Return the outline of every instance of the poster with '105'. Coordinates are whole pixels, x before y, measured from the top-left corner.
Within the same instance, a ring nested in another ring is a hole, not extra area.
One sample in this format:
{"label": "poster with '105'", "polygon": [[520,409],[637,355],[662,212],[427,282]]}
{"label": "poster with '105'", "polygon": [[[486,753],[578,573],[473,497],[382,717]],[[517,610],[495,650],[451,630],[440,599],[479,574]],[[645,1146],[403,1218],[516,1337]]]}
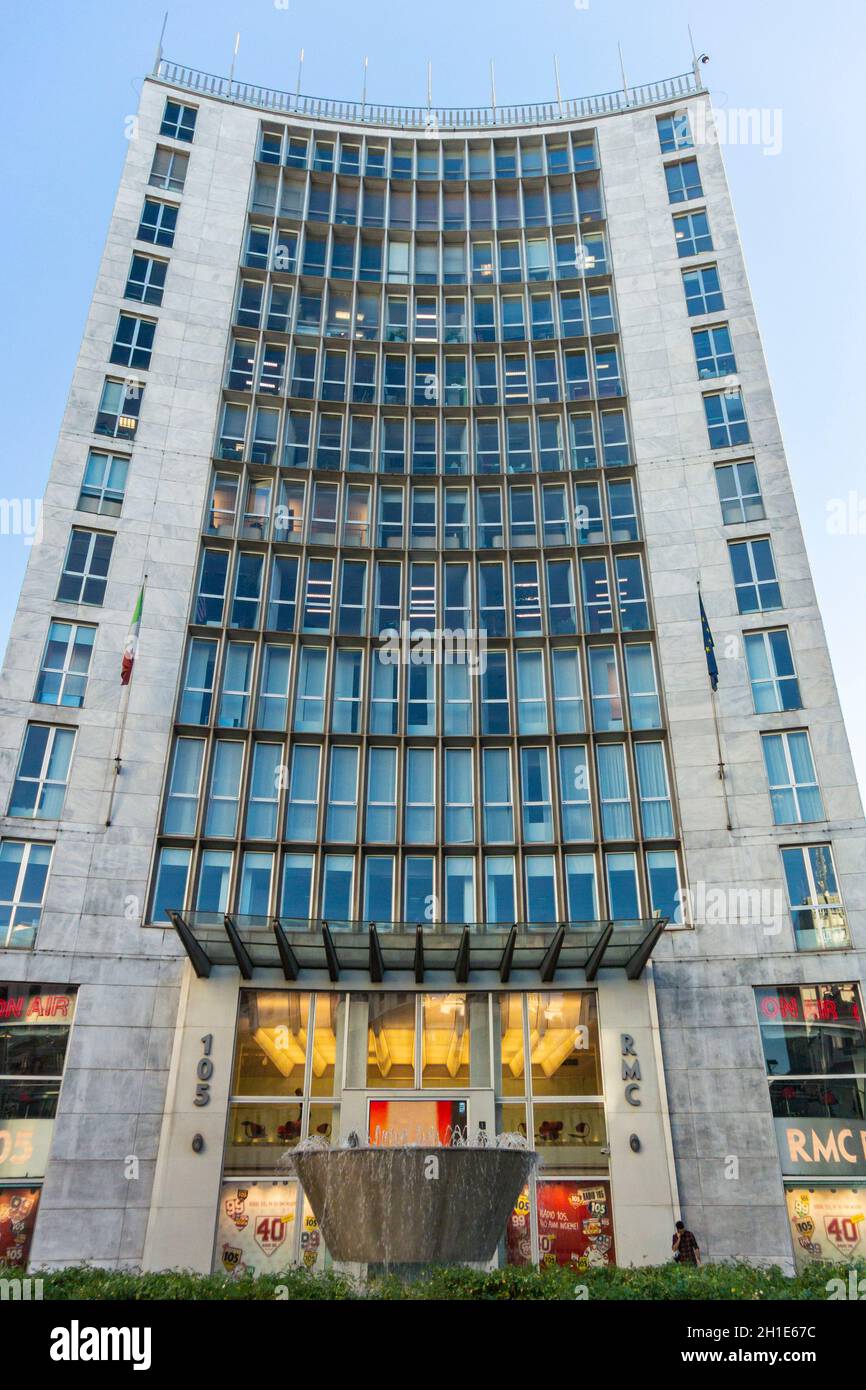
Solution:
{"label": "poster with '105'", "polygon": [[848,1263],[866,1257],[866,1184],[843,1186],[830,1185],[798,1186],[787,1184],[786,1191],[788,1213],[794,1247],[795,1267],[799,1271],[816,1262]]}
{"label": "poster with '105'", "polygon": [[213,1271],[239,1277],[246,1273],[275,1274],[299,1262],[311,1270],[320,1267],[325,1261],[325,1250],[318,1225],[305,1199],[303,1208],[302,1229],[298,1241],[298,1185],[294,1182],[224,1182],[221,1193]]}

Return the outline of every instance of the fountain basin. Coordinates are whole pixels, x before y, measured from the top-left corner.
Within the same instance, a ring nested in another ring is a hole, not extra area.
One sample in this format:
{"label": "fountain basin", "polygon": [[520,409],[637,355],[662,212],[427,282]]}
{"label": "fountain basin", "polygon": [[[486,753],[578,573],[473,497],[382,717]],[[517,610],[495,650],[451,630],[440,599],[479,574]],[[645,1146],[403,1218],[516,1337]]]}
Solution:
{"label": "fountain basin", "polygon": [[525,1149],[403,1146],[310,1151],[293,1154],[293,1164],[333,1259],[353,1263],[440,1264],[485,1262],[493,1257],[509,1217],[536,1161],[536,1153]]}

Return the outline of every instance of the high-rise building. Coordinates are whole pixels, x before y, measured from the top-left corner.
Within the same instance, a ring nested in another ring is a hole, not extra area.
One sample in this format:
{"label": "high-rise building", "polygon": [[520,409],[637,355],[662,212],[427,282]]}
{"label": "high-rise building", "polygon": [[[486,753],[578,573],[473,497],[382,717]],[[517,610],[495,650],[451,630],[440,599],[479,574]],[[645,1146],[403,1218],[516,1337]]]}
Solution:
{"label": "high-rise building", "polygon": [[860,1253],[866,1181],[866,1036],[863,1023],[864,823],[706,91],[694,75],[546,106],[437,111],[299,99],[161,62],[143,90],[4,667],[0,879],[0,1254],[33,1262],[263,1269],[329,1258],[283,1153],[306,1138],[443,1142],[516,1131],[538,1150],[540,1164],[503,1237],[503,1261],[663,1262],[681,1211],[706,1257],[797,1262]]}

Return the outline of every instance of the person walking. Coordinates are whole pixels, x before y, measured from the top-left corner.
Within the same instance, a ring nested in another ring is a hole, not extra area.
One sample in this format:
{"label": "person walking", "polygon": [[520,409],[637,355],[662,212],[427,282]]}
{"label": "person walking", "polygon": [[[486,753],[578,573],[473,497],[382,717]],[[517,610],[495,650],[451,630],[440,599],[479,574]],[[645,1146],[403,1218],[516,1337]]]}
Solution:
{"label": "person walking", "polygon": [[679,1220],[676,1224],[672,1242],[673,1260],[678,1263],[700,1266],[701,1262],[699,1245],[694,1234],[686,1228],[683,1221]]}

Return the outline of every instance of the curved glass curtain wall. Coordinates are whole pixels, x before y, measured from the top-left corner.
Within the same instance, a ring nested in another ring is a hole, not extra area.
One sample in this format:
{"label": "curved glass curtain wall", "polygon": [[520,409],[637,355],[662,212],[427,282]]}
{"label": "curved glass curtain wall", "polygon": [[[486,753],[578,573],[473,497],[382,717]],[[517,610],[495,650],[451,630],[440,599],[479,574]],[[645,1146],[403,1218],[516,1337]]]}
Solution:
{"label": "curved glass curtain wall", "polygon": [[[529,924],[674,914],[679,878],[676,827],[600,169],[592,128],[426,140],[262,121],[251,188],[173,751],[167,776],[150,920],[163,920],[166,908],[237,914],[240,921],[291,920]],[[470,664],[382,661],[382,632],[467,632]]]}

